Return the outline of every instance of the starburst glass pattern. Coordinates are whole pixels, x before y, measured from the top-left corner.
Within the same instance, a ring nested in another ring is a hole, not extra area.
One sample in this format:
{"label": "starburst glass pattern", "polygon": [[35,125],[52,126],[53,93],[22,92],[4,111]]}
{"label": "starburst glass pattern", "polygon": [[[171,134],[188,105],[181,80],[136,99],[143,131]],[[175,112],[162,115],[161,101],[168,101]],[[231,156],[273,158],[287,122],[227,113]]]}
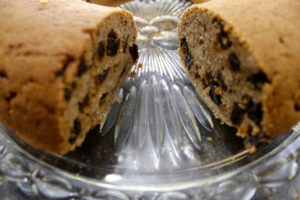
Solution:
{"label": "starburst glass pattern", "polygon": [[137,65],[133,66],[132,71],[133,76],[127,79],[120,93],[121,103],[117,103],[108,116],[107,121],[111,125],[105,124],[101,130],[105,133],[112,125],[112,121],[116,121],[115,138],[115,143],[119,157],[118,160],[120,165],[127,166],[134,165],[133,169],[139,171],[150,171],[154,170],[161,171],[174,168],[190,167],[200,163],[199,152],[203,150],[202,143],[202,132],[206,130],[206,134],[213,131],[213,122],[206,108],[201,104],[198,96],[191,84],[182,65],[177,51],[178,47],[177,26],[180,16],[183,10],[191,4],[189,2],[181,1],[161,0],[163,1],[136,1],[123,5],[122,8],[129,10],[134,14],[136,22],[138,26],[138,42],[140,57]]}

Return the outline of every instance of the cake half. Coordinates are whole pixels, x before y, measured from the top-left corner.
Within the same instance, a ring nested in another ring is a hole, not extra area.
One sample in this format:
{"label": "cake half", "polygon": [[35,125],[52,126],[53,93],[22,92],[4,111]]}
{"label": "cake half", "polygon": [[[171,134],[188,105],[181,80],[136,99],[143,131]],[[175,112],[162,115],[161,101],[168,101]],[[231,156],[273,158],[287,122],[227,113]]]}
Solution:
{"label": "cake half", "polygon": [[273,137],[289,129],[300,120],[300,26],[298,22],[300,18],[300,0],[212,0],[202,4],[194,5],[187,9],[181,18],[178,31],[180,43],[180,55],[190,78],[200,94],[215,116],[225,123],[238,129],[238,135],[242,137],[263,135]]}
{"label": "cake half", "polygon": [[61,154],[66,153],[82,143],[88,131],[97,125],[102,123],[120,85],[138,56],[137,46],[135,45],[136,33],[136,27],[132,16],[129,12],[116,8],[104,7],[78,0],[52,0],[45,3],[35,0],[11,0],[9,1],[0,1],[1,28],[0,33],[0,122],[14,130],[19,137],[29,144],[39,148]]}

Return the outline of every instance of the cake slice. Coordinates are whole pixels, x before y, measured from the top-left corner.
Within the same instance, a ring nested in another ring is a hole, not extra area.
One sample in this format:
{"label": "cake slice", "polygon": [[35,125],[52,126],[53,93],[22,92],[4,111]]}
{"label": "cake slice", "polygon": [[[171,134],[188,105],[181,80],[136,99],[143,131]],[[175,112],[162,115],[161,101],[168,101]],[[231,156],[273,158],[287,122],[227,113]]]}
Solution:
{"label": "cake slice", "polygon": [[273,137],[289,129],[300,120],[300,26],[297,22],[300,18],[300,0],[213,0],[200,4],[194,5],[186,10],[181,18],[178,31],[180,43],[180,55],[190,78],[200,94],[215,116],[225,123],[238,129],[238,135],[242,137],[257,136],[263,136]]}
{"label": "cake slice", "polygon": [[88,3],[80,0],[52,0],[45,3],[35,0],[12,0],[8,1],[0,1],[1,28],[0,33],[0,122],[14,130],[19,137],[32,146],[60,154],[66,153],[82,143],[88,131],[97,125],[102,123],[120,85],[138,56],[137,47],[135,43],[137,29],[132,16],[129,12],[116,8],[110,8]]}

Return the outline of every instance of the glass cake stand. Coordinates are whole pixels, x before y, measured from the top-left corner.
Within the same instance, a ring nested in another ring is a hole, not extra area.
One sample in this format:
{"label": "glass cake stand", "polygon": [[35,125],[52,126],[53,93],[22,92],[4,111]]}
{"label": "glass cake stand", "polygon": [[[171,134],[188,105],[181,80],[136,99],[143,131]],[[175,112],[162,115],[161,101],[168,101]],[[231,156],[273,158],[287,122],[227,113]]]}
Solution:
{"label": "glass cake stand", "polygon": [[31,199],[63,199],[98,200],[102,199],[125,200],[131,199],[147,200],[224,199],[300,199],[300,177],[298,168],[300,163],[300,124],[270,143],[258,146],[256,153],[244,148],[243,141],[234,135],[235,130],[222,124],[214,118],[193,88],[182,66],[177,52],[178,44],[176,30],[180,14],[192,3],[176,0],[139,0],[120,6],[134,13],[139,30],[138,41],[140,57],[137,65],[133,66],[130,77],[126,80],[118,94],[118,98],[107,115],[105,125],[91,130],[81,148],[63,157],[34,149],[16,138],[13,132],[0,125],[0,181],[3,187],[8,184],[14,184],[24,197]]}

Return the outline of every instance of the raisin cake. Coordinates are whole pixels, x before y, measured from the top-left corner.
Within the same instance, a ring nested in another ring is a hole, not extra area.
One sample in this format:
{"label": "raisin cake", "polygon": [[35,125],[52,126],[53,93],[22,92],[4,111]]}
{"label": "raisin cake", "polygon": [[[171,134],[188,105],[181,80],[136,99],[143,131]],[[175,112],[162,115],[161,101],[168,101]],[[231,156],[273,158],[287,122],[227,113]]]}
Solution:
{"label": "raisin cake", "polygon": [[179,52],[191,80],[204,100],[215,116],[225,123],[238,129],[237,134],[242,137],[262,135],[269,137],[273,137],[287,130],[300,120],[300,26],[298,22],[300,18],[300,0],[213,0],[200,4],[194,5],[187,9],[181,18],[178,30],[180,45]]}
{"label": "raisin cake", "polygon": [[106,113],[109,108],[122,81],[128,73],[131,66],[138,59],[138,52],[135,43],[137,30],[131,14],[118,8],[111,8],[88,3],[80,0],[52,0],[41,6],[40,0],[11,0],[9,1],[0,1],[0,13],[1,19],[0,42],[0,122],[14,130],[19,137],[32,146],[60,154],[64,154],[82,143],[88,131],[103,122]]}

